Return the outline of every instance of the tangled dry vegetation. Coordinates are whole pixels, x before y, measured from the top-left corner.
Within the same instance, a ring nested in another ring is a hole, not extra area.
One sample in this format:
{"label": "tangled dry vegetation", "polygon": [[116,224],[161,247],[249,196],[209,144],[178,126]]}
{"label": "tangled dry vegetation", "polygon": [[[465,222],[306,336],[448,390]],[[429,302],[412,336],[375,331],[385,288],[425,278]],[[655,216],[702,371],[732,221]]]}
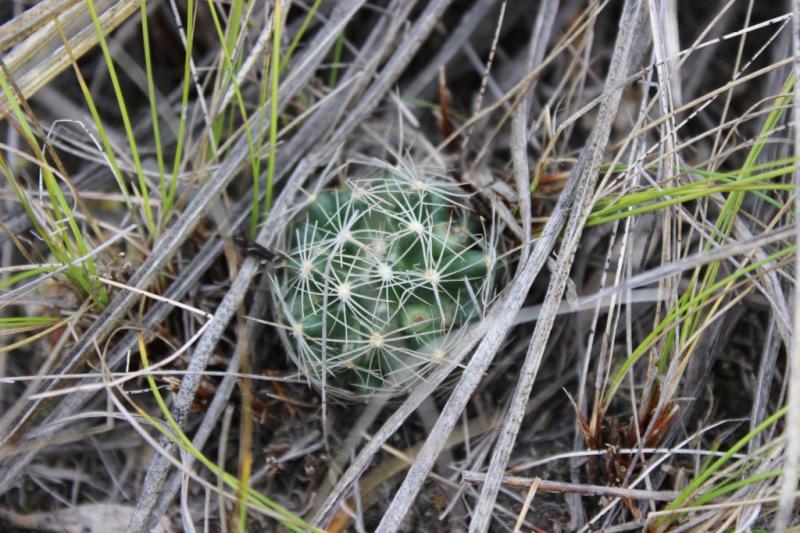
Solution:
{"label": "tangled dry vegetation", "polygon": [[795,340],[797,210],[794,201],[800,144],[795,131],[800,18],[797,2],[638,0],[447,1],[365,0],[10,0],[0,3],[1,196],[0,201],[0,527],[4,530],[113,531],[237,530],[420,531],[786,531],[800,526],[800,348]]}

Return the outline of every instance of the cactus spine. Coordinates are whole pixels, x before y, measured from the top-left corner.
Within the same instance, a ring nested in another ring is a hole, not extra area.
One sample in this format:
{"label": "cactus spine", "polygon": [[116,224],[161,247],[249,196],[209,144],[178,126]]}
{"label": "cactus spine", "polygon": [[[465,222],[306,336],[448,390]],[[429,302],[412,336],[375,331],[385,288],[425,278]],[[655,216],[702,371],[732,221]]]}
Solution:
{"label": "cactus spine", "polygon": [[345,396],[395,395],[404,392],[446,359],[459,329],[481,316],[492,294],[498,268],[496,252],[465,203],[467,198],[457,184],[444,177],[431,177],[409,162],[393,166],[376,163],[372,173],[339,189],[318,192],[290,225],[285,240],[287,263],[274,281],[273,295],[284,344],[304,375],[318,385],[325,381],[330,391]]}

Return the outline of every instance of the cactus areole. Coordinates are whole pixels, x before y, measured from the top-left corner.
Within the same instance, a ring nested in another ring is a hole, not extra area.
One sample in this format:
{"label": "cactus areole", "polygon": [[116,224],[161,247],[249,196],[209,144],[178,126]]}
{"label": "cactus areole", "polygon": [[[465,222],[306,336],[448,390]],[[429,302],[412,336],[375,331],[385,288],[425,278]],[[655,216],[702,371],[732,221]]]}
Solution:
{"label": "cactus areole", "polygon": [[363,178],[349,180],[340,189],[319,191],[308,199],[305,207],[289,225],[283,243],[287,258],[286,267],[277,272],[273,290],[279,330],[287,351],[310,382],[342,397],[366,397],[378,394],[393,396],[407,392],[416,382],[447,361],[461,329],[482,316],[492,296],[498,269],[493,241],[468,205],[469,197],[456,183],[444,176],[431,176],[409,162],[393,166],[376,164]]}

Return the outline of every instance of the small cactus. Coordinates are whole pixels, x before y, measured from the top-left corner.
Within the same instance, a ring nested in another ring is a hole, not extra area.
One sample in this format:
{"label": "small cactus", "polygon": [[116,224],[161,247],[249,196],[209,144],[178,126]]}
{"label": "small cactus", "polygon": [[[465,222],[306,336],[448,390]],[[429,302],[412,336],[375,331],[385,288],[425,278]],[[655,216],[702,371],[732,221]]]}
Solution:
{"label": "small cactus", "polygon": [[370,175],[348,182],[344,188],[317,192],[291,224],[284,239],[287,262],[274,281],[273,295],[282,337],[289,353],[309,380],[321,386],[324,381],[328,390],[343,396],[399,395],[445,360],[460,328],[481,317],[493,293],[499,267],[492,241],[480,233],[481,226],[465,203],[467,197],[457,184],[443,176],[431,177],[408,162],[395,166],[375,162]]}

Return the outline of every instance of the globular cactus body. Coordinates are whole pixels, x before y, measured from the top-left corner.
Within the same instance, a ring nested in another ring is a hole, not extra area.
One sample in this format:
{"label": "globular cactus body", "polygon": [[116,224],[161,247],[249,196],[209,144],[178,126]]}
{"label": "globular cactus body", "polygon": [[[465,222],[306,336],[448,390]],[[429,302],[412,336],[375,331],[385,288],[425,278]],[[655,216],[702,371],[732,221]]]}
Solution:
{"label": "globular cactus body", "polygon": [[415,167],[407,165],[377,168],[373,175],[349,182],[345,188],[319,192],[290,226],[285,241],[287,262],[275,281],[273,295],[285,345],[303,373],[313,382],[341,395],[361,396],[401,394],[447,359],[459,328],[480,317],[491,297],[498,268],[495,251],[465,203],[468,198],[456,184],[443,177],[428,177]]}

